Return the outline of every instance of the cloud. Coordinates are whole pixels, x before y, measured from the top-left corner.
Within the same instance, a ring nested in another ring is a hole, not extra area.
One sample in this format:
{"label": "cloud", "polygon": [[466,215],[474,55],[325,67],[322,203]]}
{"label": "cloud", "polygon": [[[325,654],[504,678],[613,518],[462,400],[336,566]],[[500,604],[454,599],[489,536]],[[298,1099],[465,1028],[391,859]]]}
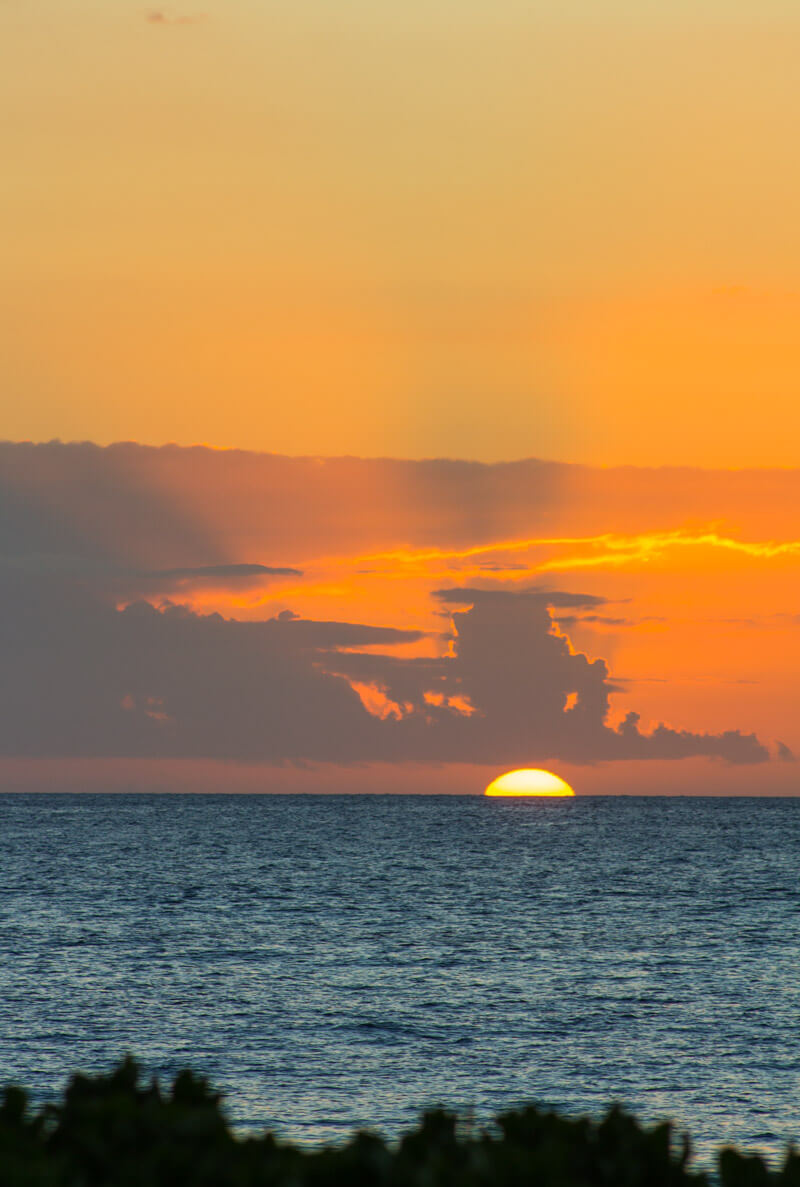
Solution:
{"label": "cloud", "polygon": [[[773,498],[777,517],[800,500],[800,475],[708,475],[698,471],[599,471],[532,461],[492,466],[464,462],[291,458],[200,448],[0,443],[0,633],[4,644],[0,697],[0,754],[228,757],[271,762],[317,760],[525,763],[713,755],[734,762],[763,761],[768,755],[754,735],[733,731],[711,734],[664,725],[645,729],[635,716],[613,729],[609,698],[619,689],[604,660],[581,654],[564,632],[573,625],[622,626],[603,609],[630,599],[618,573],[586,572],[576,584],[601,592],[528,585],[516,554],[504,586],[477,572],[511,544],[540,550],[543,541],[650,540],[675,540],[675,516],[729,505],[752,528],[755,503]],[[775,549],[729,549],[713,545],[723,556],[755,564],[775,560]],[[446,655],[432,655],[434,640],[437,613],[453,621]],[[787,565],[795,553],[787,548],[776,558]]]}
{"label": "cloud", "polygon": [[302,576],[302,570],[289,567],[275,567],[258,564],[233,564],[221,565],[217,564],[192,568],[191,567],[168,569],[141,574],[155,579],[172,578],[195,580],[237,579],[263,575]]}
{"label": "cloud", "polygon": [[[582,609],[600,606],[607,604],[607,599],[598,595],[582,593],[573,593],[537,587],[515,591],[511,595],[516,603],[521,603],[549,608]],[[504,588],[481,588],[468,587],[433,590],[433,596],[439,600],[454,605],[474,604],[478,606],[509,605],[510,591]]]}
{"label": "cloud", "polygon": [[666,621],[664,616],[649,615],[641,617],[626,617],[589,613],[564,614],[557,611],[553,615],[560,627],[567,629],[577,626],[596,626],[626,628],[633,629],[643,627],[647,628],[655,624],[660,624]]}
{"label": "cloud", "polygon": [[593,614],[573,615],[558,614],[555,618],[561,627],[569,627],[584,624],[597,624],[611,626],[629,627],[639,625],[640,620],[635,620],[627,618]]}
{"label": "cloud", "polygon": [[179,595],[187,597],[198,590],[263,590],[279,578],[303,578],[303,569],[286,566],[272,566],[256,563],[231,563],[156,569],[134,569],[112,562],[66,555],[35,555],[0,556],[0,571],[7,569],[32,575],[71,579],[103,593],[118,602],[149,598],[159,601]]}
{"label": "cloud", "polygon": [[121,568],[111,572],[98,582],[99,586],[126,598],[166,596],[180,594],[187,596],[193,590],[201,590],[207,588],[222,589],[263,588],[271,583],[271,579],[286,577],[300,578],[304,575],[301,569],[285,566],[271,566],[255,563],[230,563],[210,565],[169,568],[157,570],[125,570]]}
{"label": "cloud", "polygon": [[330,621],[320,621],[304,620],[290,614],[282,613],[264,624],[268,629],[278,630],[273,624],[279,624],[281,633],[289,645],[299,651],[312,650],[322,654],[329,650],[380,645],[387,646],[418,642],[426,636],[421,631]]}
{"label": "cloud", "polygon": [[474,757],[474,761],[529,762],[535,758],[559,758],[573,762],[593,762],[601,759],[678,758],[699,754],[725,758],[732,762],[760,762],[769,758],[766,750],[753,735],[732,731],[717,735],[674,730],[662,724],[649,734],[640,731],[636,714],[630,715],[618,730],[608,727],[609,695],[614,689],[604,659],[589,660],[584,654],[574,651],[567,636],[555,630],[550,606],[572,607],[598,603],[586,595],[560,591],[527,590],[517,594],[507,591],[441,590],[436,595],[444,601],[472,604],[469,610],[453,614],[457,638],[448,676],[483,714],[481,723],[471,723],[474,747],[487,758]]}
{"label": "cloud", "polygon": [[[198,447],[0,442],[0,550],[110,558],[138,568],[161,568],[234,562],[243,558],[278,557],[292,565],[319,556],[361,558],[358,569],[408,565],[494,564],[507,549],[545,550],[555,566],[565,548],[564,559],[603,567],[618,557],[626,564],[665,555],[688,557],[704,547],[731,561],[775,562],[800,556],[793,510],[800,502],[800,470],[707,471],[687,469],[594,468],[529,460],[491,465],[470,462],[343,458],[298,458]],[[520,572],[521,555],[514,552],[508,572]],[[676,524],[707,525],[695,531],[676,530]]]}
{"label": "cloud", "polygon": [[[634,713],[616,730],[607,726],[609,695],[613,688],[605,662],[574,651],[567,637],[556,630],[548,606],[583,604],[584,596],[561,591],[487,592],[453,614],[454,636],[450,655],[406,658],[351,649],[419,643],[423,633],[355,623],[314,621],[284,616],[247,623],[171,605],[160,609],[139,601],[120,611],[78,584],[5,571],[0,578],[0,641],[4,675],[0,687],[0,755],[203,758],[277,762],[452,761],[522,765],[558,758],[572,762],[709,755],[735,762],[763,762],[768,754],[755,737],[734,731],[713,735],[661,727],[644,734]],[[438,591],[440,600],[466,601],[466,591]]]}
{"label": "cloud", "polygon": [[644,734],[639,729],[639,714],[630,711],[615,732],[621,741],[619,757],[630,759],[642,758],[659,759],[687,758],[700,755],[721,758],[736,764],[744,764],[768,761],[769,753],[753,734],[745,734],[737,730],[725,731],[719,734],[695,733],[685,730],[676,730],[660,723],[650,734]]}
{"label": "cloud", "polygon": [[337,646],[385,639],[383,631],[340,624],[313,624],[314,640],[295,638],[297,623],[276,620],[252,624],[226,620],[217,615],[198,615],[178,606],[159,610],[139,601],[120,611],[78,586],[4,576],[0,604],[0,640],[4,656],[3,680],[0,684],[0,750],[3,754],[156,757],[161,756],[249,758],[277,761],[315,757],[353,759],[357,737],[368,747],[372,720],[347,682],[318,670],[317,656]]}

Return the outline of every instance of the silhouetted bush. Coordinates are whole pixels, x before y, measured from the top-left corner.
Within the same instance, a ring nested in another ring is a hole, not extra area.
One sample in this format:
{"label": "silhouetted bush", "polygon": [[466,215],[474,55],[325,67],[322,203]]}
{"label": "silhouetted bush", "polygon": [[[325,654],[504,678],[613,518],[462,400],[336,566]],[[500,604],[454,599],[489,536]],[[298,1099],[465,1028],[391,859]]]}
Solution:
{"label": "silhouetted bush", "polygon": [[[220,1109],[220,1098],[202,1077],[183,1070],[166,1094],[156,1082],[144,1084],[136,1064],[129,1056],[109,1075],[73,1077],[61,1102],[32,1113],[25,1093],[17,1087],[6,1088],[0,1107],[0,1187],[362,1187],[673,1187],[709,1184],[706,1174],[688,1169],[689,1140],[676,1140],[668,1123],[646,1128],[616,1106],[599,1122],[585,1118],[571,1119],[532,1106],[502,1114],[487,1128],[463,1125],[454,1114],[439,1109],[425,1113],[417,1127],[392,1144],[369,1132],[356,1133],[345,1145],[308,1151],[276,1141],[271,1134],[243,1139],[233,1136]],[[800,1187],[800,1158],[790,1149],[781,1168],[771,1173],[761,1158],[726,1149],[719,1156],[719,1182],[725,1187]]]}

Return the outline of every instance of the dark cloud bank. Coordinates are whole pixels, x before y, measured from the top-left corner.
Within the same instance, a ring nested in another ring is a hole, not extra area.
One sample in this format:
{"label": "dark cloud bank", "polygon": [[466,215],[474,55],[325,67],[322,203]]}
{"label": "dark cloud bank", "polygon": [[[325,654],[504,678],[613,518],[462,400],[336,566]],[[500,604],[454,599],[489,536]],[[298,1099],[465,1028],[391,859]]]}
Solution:
{"label": "dark cloud bank", "polygon": [[[604,662],[575,652],[552,620],[595,612],[604,598],[559,591],[450,588],[434,594],[453,622],[450,654],[439,658],[406,658],[396,646],[420,641],[418,633],[349,623],[303,621],[288,613],[261,623],[196,614],[177,604],[157,608],[142,599],[171,597],[218,582],[237,588],[299,576],[295,566],[242,562],[255,554],[283,561],[330,550],[403,542],[450,544],[551,525],[552,509],[564,495],[567,468],[535,462],[489,467],[469,463],[294,459],[196,449],[0,444],[0,756],[216,758],[274,762],[430,761],[519,765],[558,759],[570,762],[715,756],[736,763],[763,762],[769,754],[754,735],[733,731],[711,735],[660,727],[644,734],[634,713],[616,730],[608,726],[609,695],[615,690]],[[593,508],[582,470],[578,506]]]}
{"label": "dark cloud bank", "polygon": [[[594,606],[598,600],[565,593],[443,590],[436,596],[454,609],[452,655],[430,659],[349,650],[416,642],[418,633],[335,622],[311,622],[286,615],[264,622],[238,622],[172,605],[160,609],[139,601],[120,611],[80,584],[6,571],[0,575],[0,640],[4,669],[0,685],[0,754],[7,756],[203,757],[271,761],[453,761],[515,765],[557,759],[573,762],[631,758],[675,758],[706,754],[738,763],[765,761],[767,752],[754,736],[734,731],[713,735],[659,728],[646,736],[631,713],[618,731],[606,726],[611,685],[605,663],[572,651],[565,636],[554,633],[549,606]],[[368,712],[350,681],[382,690],[385,717]]]}
{"label": "dark cloud bank", "polygon": [[673,530],[678,523],[732,521],[743,535],[759,539],[797,528],[793,509],[800,503],[800,471],[714,471],[620,468],[605,470],[530,460],[492,465],[450,460],[414,461],[348,458],[294,458],[200,447],[70,444],[0,443],[0,554],[9,551],[30,557],[70,557],[88,564],[112,560],[123,567],[153,570],[268,560],[295,565],[312,556],[350,554],[394,547],[469,547],[479,542],[542,535]]}

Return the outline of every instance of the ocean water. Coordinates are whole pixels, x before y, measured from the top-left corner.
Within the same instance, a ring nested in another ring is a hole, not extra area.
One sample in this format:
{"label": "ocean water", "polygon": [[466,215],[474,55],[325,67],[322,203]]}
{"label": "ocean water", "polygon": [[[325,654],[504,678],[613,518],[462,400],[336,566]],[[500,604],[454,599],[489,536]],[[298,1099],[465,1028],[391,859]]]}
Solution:
{"label": "ocean water", "polygon": [[616,1099],[647,1119],[672,1117],[692,1131],[701,1160],[723,1140],[774,1153],[800,1132],[800,801],[782,799],[608,798],[532,801],[461,797],[0,795],[0,1082],[22,1082],[39,1100],[56,1096],[71,1071],[107,1068],[127,1049],[162,1076],[191,1064],[224,1091],[229,1117],[243,1129],[268,1127],[303,1143],[336,1140],[365,1125],[392,1136],[411,1123],[421,1108],[439,1102],[482,1116],[527,1100],[549,1104],[571,1113],[597,1112]]}

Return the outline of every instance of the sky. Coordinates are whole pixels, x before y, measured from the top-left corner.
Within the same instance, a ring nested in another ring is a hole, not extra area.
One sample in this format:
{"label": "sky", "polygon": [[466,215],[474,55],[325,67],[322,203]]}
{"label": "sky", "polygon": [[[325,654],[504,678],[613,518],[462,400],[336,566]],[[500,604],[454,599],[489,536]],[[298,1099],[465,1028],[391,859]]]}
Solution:
{"label": "sky", "polygon": [[498,768],[551,765],[582,791],[793,792],[799,744],[794,693],[798,660],[797,582],[800,542],[793,534],[800,472],[590,467],[532,460],[509,463],[296,457],[202,447],[74,444],[0,444],[0,629],[4,658],[0,702],[0,770],[14,786],[52,779],[102,779],[126,787],[193,779],[208,790],[259,785],[278,790],[481,790]]}
{"label": "sky", "polygon": [[800,12],[786,0],[649,3],[638,0],[430,0],[380,6],[360,0],[202,0],[152,7],[123,0],[0,0],[0,144],[5,164],[0,179],[0,487],[0,613],[5,639],[0,777],[17,785],[179,786],[479,791],[498,766],[556,764],[580,790],[794,791],[800,734],[793,715],[799,609],[796,605],[800,266],[797,58]]}

